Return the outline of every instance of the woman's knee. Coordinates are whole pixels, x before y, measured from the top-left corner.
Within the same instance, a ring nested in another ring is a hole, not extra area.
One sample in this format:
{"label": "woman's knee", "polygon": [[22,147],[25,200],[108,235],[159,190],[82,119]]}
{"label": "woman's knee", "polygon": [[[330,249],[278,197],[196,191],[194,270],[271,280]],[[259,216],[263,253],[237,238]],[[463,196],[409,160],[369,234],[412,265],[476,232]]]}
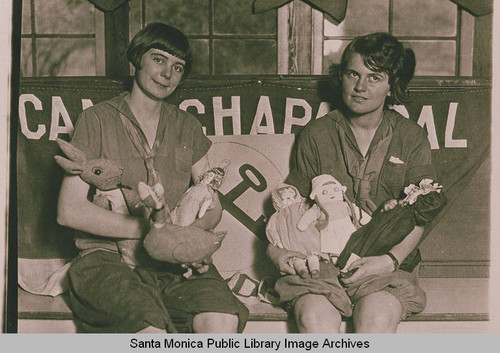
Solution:
{"label": "woman's knee", "polygon": [[140,334],[147,333],[147,334],[152,333],[156,334],[160,333],[164,334],[168,332],[164,329],[161,329],[153,326],[149,326],[137,332],[138,333]]}
{"label": "woman's knee", "polygon": [[402,313],[402,306],[398,299],[393,295],[386,291],[380,291],[366,296],[362,298],[356,303],[353,315],[354,325],[355,331],[365,333],[387,333],[396,332]]}
{"label": "woman's knee", "polygon": [[338,311],[326,297],[320,295],[307,294],[297,299],[294,305],[294,313],[298,330],[302,333],[334,333],[339,332],[342,318]]}
{"label": "woman's knee", "polygon": [[196,314],[193,320],[193,328],[194,332],[199,333],[236,333],[238,328],[238,316],[233,314],[213,312],[207,312],[203,313]]}

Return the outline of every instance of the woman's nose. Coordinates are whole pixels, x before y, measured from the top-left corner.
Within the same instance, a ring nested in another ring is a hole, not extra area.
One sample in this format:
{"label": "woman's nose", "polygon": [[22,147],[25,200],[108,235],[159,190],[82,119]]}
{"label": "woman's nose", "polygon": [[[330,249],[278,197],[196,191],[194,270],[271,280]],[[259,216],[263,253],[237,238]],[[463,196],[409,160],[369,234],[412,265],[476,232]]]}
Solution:
{"label": "woman's nose", "polygon": [[366,79],[365,79],[361,77],[356,81],[356,83],[355,87],[354,87],[356,91],[363,92],[361,91],[366,91]]}
{"label": "woman's nose", "polygon": [[163,69],[161,74],[166,78],[170,78],[172,71],[172,65],[168,64],[163,68]]}

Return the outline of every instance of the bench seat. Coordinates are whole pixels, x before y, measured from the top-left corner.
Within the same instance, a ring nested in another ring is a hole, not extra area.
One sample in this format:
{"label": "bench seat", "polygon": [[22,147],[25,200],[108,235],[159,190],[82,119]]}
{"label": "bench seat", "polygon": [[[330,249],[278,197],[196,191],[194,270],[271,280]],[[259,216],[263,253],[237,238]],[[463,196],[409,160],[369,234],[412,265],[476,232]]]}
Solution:
{"label": "bench seat", "polygon": [[[411,316],[399,325],[398,332],[453,332],[487,332],[489,327],[488,282],[488,278],[420,278],[420,285],[427,294],[427,305],[425,310],[421,313]],[[72,314],[67,305],[67,295],[61,295],[54,298],[46,296],[34,295],[19,289],[18,304],[18,332],[23,333],[44,333],[48,332],[57,333],[71,333],[78,332]],[[289,318],[286,312],[279,307],[263,303],[249,306],[250,318],[244,333],[278,333],[297,332],[292,318]],[[345,320],[341,328],[345,333],[350,331],[350,325],[349,320]]]}

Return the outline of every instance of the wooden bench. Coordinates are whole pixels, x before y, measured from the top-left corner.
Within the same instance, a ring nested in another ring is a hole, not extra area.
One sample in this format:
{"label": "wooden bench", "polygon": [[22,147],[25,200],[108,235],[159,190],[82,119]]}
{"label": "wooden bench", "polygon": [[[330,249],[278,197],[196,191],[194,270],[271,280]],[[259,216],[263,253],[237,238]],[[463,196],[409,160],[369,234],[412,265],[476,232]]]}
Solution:
{"label": "wooden bench", "polygon": [[[411,316],[399,325],[398,333],[481,333],[490,332],[488,300],[488,286],[489,280],[485,278],[420,278],[420,284],[427,294],[427,307],[422,313]],[[73,319],[73,315],[67,305],[67,295],[61,295],[55,298],[44,296],[32,295],[19,288],[18,299],[18,333],[78,333],[77,325]],[[244,333],[292,333],[297,331],[294,322],[283,309],[263,303],[249,306],[250,316]],[[343,332],[352,332],[351,321],[347,319],[342,324],[341,328]]]}

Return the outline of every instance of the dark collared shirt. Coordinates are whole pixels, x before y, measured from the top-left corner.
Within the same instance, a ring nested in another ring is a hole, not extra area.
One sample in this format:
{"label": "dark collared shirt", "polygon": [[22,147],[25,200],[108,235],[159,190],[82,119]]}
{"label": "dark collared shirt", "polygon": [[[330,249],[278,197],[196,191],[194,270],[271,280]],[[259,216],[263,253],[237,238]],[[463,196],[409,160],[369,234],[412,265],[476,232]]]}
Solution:
{"label": "dark collared shirt", "polygon": [[335,110],[322,117],[309,123],[301,132],[297,142],[295,154],[292,159],[291,172],[286,181],[297,187],[303,196],[308,197],[311,187],[311,179],[320,174],[331,174],[342,184],[347,187],[346,193],[348,198],[370,214],[386,200],[401,197],[404,188],[411,183],[417,183],[424,178],[435,179],[435,173],[431,161],[431,150],[426,133],[419,125],[392,110],[386,110],[365,157],[361,153],[353,133],[341,111]]}

